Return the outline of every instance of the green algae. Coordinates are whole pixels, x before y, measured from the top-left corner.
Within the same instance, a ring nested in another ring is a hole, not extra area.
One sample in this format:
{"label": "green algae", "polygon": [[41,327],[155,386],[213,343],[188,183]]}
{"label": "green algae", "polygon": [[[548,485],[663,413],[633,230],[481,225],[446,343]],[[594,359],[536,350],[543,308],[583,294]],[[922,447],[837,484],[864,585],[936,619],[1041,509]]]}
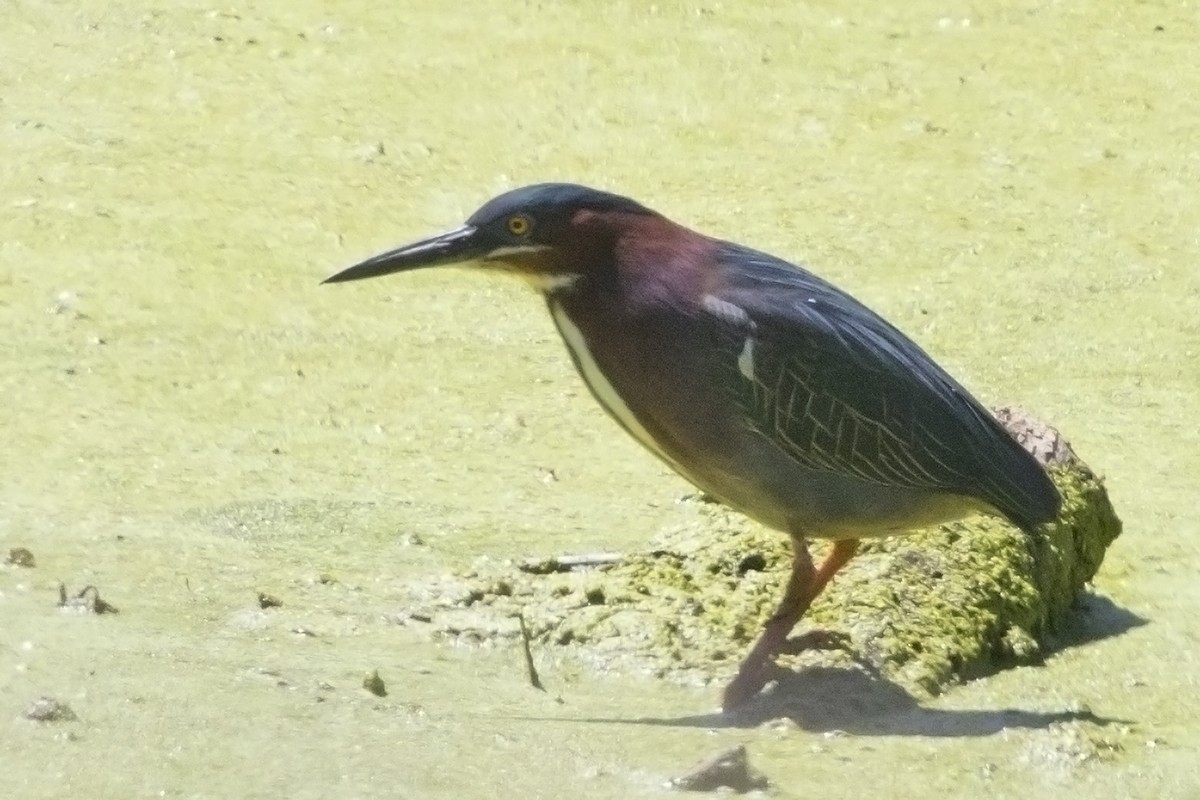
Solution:
{"label": "green algae", "polygon": [[[1072,611],[1121,527],[1101,479],[1076,457],[1056,433],[1018,415],[1015,424],[1038,435],[1025,443],[1046,462],[1065,501],[1059,518],[1027,535],[1000,518],[979,516],[903,536],[869,540],[809,611],[807,624],[818,626],[820,646],[780,658],[789,667],[825,666],[864,670],[924,695],[939,694],[947,685],[1013,665],[1038,663],[1071,621]],[[526,564],[480,562],[463,576],[422,585],[414,590],[414,614],[441,635],[478,644],[516,636],[513,618],[523,613],[533,640],[544,645],[566,647],[597,669],[645,672],[693,684],[728,678],[778,603],[790,567],[791,546],[787,537],[758,526],[719,505],[693,496],[694,518],[662,533],[645,550],[590,569],[571,571],[555,558]]]}

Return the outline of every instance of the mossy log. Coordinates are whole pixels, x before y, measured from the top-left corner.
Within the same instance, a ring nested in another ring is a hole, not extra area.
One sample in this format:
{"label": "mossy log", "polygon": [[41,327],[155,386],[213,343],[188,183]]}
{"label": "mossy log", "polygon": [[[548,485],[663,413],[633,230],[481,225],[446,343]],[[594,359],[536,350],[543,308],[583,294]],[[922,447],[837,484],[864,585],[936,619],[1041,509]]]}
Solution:
{"label": "mossy log", "polygon": [[[1078,459],[1058,432],[1009,408],[995,412],[1018,440],[1047,465],[1065,500],[1059,518],[1030,535],[995,517],[979,516],[910,534],[868,541],[814,605],[796,632],[819,626],[825,646],[781,658],[783,666],[823,665],[863,669],[919,694],[937,693],[950,683],[1016,664],[1036,663],[1068,622],[1075,602],[1101,564],[1106,549],[1122,530],[1100,478]],[[414,587],[414,606],[404,617],[428,622],[439,635],[481,643],[517,637],[517,612],[523,613],[534,643],[567,647],[600,669],[639,670],[696,683],[729,678],[779,600],[790,565],[790,539],[760,527],[722,506],[693,498],[694,517],[688,524],[662,534],[644,551],[617,558],[605,554],[590,570],[551,559],[534,564],[479,564],[466,575]]]}

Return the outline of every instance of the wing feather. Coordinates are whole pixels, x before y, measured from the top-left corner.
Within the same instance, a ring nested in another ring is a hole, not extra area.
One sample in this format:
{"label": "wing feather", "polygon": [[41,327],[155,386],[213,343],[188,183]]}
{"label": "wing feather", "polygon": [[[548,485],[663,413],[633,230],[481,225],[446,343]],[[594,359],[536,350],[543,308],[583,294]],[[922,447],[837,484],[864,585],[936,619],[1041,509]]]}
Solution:
{"label": "wing feather", "polygon": [[[849,295],[807,271],[763,253],[723,242],[719,249],[724,281],[707,304],[724,312],[712,315],[721,350],[734,369],[723,371],[749,426],[778,443],[793,459],[807,467],[888,485],[955,492],[979,497],[1026,528],[1056,516],[1060,500],[1056,489],[1040,466],[971,395],[905,335]],[[753,371],[748,378],[735,362],[748,336],[753,338]],[[731,313],[729,305],[745,313]]]}

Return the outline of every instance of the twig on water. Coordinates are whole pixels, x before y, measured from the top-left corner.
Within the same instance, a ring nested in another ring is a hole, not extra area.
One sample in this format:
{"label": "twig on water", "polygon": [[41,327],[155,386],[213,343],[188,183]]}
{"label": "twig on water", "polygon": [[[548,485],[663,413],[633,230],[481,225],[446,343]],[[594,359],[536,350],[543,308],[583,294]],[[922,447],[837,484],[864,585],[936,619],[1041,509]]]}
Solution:
{"label": "twig on water", "polygon": [[518,619],[525,662],[527,673],[530,684],[533,688],[543,691],[547,691],[541,681],[535,666],[531,650],[529,632],[522,613],[518,612]]}
{"label": "twig on water", "polygon": [[521,562],[517,567],[523,572],[534,574],[547,574],[565,572],[580,569],[588,569],[612,565],[618,563],[624,558],[623,554],[610,552],[575,555],[564,555],[541,559],[531,559]]}

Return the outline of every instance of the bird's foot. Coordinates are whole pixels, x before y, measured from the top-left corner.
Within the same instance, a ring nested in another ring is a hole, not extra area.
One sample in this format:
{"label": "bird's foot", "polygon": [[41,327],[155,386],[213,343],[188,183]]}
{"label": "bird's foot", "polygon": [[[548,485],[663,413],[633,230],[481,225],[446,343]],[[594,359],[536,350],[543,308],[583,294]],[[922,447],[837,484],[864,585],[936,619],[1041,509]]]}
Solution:
{"label": "bird's foot", "polygon": [[770,675],[774,667],[773,659],[765,659],[754,663],[744,662],[733,680],[728,684],[723,693],[722,706],[722,712],[731,712],[745,705],[757,696],[770,679]]}
{"label": "bird's foot", "polygon": [[730,712],[750,702],[765,686],[771,679],[771,675],[778,668],[774,661],[774,655],[795,655],[807,650],[823,650],[846,649],[851,642],[850,636],[844,632],[817,628],[807,631],[780,644],[771,655],[761,658],[752,656],[742,663],[738,673],[723,692],[722,712]]}

